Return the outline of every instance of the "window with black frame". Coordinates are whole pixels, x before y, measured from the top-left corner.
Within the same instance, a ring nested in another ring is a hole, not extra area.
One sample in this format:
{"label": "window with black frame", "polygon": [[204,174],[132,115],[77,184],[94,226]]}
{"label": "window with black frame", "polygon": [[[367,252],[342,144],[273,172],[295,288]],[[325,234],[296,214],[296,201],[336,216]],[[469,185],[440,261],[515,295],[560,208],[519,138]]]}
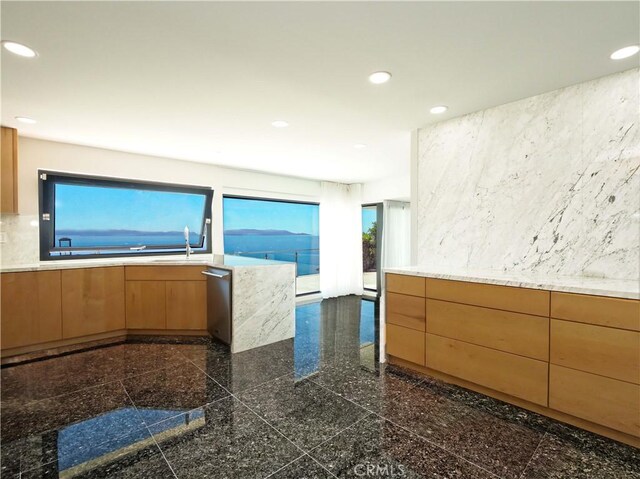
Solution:
{"label": "window with black frame", "polygon": [[42,260],[185,253],[188,243],[193,253],[211,253],[211,207],[213,190],[209,188],[96,177],[44,171],[39,171],[40,223],[40,255]]}

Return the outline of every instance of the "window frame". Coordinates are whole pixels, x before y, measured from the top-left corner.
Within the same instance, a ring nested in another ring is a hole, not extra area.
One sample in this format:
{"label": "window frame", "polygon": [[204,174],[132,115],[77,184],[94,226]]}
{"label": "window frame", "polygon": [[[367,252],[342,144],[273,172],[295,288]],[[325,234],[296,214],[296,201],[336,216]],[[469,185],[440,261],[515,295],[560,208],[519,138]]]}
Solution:
{"label": "window frame", "polygon": [[[202,228],[202,241],[200,246],[192,250],[192,254],[212,254],[212,206],[214,191],[211,187],[186,185],[102,176],[71,173],[38,169],[39,218],[39,248],[41,261],[74,260],[104,258],[170,255],[180,255],[185,254],[185,247],[167,246],[154,246],[152,251],[139,251],[121,252],[130,246],[122,246],[62,248],[55,244],[55,184],[67,184],[83,186],[106,187],[204,195],[205,199]],[[52,252],[83,251],[101,251],[100,253],[51,255]],[[108,252],[116,249],[120,252]]]}

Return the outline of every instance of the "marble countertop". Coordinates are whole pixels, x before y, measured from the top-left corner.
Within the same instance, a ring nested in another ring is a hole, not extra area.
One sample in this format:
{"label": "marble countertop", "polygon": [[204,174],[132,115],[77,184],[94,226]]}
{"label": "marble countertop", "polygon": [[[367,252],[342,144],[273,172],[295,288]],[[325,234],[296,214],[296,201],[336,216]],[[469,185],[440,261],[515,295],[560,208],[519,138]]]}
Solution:
{"label": "marble countertop", "polygon": [[510,273],[495,271],[476,271],[442,270],[417,266],[389,268],[383,270],[387,273],[410,275],[432,278],[492,284],[554,291],[632,299],[640,299],[640,280],[624,280],[588,277],[566,277],[560,276],[552,278],[517,272]]}
{"label": "marble countertop", "polygon": [[204,267],[213,267],[231,270],[242,268],[273,266],[290,264],[294,267],[294,263],[290,263],[278,261],[231,255],[194,254],[188,259],[184,256],[154,256],[130,258],[107,258],[41,261],[36,263],[8,265],[0,265],[0,272],[4,273],[15,272],[39,271],[114,266],[167,265],[177,266],[200,265]]}

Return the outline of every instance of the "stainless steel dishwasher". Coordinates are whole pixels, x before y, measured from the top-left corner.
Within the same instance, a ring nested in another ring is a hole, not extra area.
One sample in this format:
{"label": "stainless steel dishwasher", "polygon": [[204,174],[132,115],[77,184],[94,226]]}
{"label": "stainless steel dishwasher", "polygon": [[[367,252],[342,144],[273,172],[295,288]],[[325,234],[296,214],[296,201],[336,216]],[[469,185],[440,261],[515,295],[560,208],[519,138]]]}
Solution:
{"label": "stainless steel dishwasher", "polygon": [[231,315],[231,271],[214,268],[209,268],[205,271],[201,271],[203,275],[207,276],[207,329],[212,336],[227,344],[231,343],[232,332]]}

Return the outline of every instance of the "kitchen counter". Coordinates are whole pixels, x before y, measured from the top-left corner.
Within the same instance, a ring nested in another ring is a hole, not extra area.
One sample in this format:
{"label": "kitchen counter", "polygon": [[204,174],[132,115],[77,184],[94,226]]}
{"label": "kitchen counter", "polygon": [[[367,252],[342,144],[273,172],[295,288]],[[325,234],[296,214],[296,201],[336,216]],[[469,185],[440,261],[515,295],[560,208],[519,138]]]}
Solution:
{"label": "kitchen counter", "polygon": [[640,299],[640,280],[623,280],[588,277],[566,277],[560,276],[553,278],[545,277],[524,273],[507,273],[496,271],[450,270],[442,270],[418,266],[409,266],[407,267],[387,268],[383,272],[396,274],[418,276],[430,278],[491,284],[563,292],[631,299]]}
{"label": "kitchen counter", "polygon": [[292,264],[279,261],[259,259],[255,258],[231,255],[194,254],[188,259],[184,256],[149,256],[125,258],[103,258],[40,261],[36,263],[5,265],[0,266],[0,272],[4,273],[15,272],[56,270],[114,266],[174,265],[172,266],[180,266],[200,265],[232,270],[245,267],[274,266]]}

